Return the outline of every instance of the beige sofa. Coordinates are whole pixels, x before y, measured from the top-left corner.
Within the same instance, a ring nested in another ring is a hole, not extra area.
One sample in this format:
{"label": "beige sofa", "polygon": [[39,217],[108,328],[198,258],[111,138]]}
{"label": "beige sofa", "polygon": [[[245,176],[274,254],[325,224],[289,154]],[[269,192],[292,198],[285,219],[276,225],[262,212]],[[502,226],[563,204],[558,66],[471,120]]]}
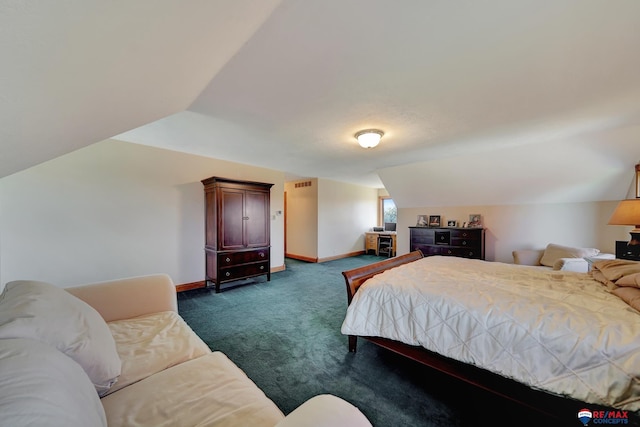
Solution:
{"label": "beige sofa", "polygon": [[515,264],[531,266],[537,266],[560,271],[585,272],[589,272],[591,263],[600,260],[615,259],[615,255],[611,254],[601,253],[598,249],[592,248],[582,248],[565,246],[551,243],[544,249],[530,249],[514,250],[512,253]]}
{"label": "beige sofa", "polygon": [[344,427],[372,426],[365,416],[353,405],[335,396],[325,394],[313,397],[285,417],[278,407],[232,362],[222,352],[212,352],[178,314],[175,286],[167,275],[152,275],[64,289],[42,282],[20,281],[8,283],[0,297],[0,426],[170,426],[273,426]]}

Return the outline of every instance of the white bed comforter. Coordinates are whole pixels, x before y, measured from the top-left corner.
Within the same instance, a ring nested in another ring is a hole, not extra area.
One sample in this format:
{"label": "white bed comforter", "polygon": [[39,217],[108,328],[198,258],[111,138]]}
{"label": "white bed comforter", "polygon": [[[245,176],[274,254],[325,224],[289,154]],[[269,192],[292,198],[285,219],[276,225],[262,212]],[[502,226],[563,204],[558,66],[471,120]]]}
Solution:
{"label": "white bed comforter", "polygon": [[640,314],[587,274],[551,271],[532,267],[451,257],[432,256],[386,271],[368,280],[355,295],[349,307],[341,330],[343,334],[383,337],[422,347],[454,359],[481,367],[539,389],[591,403],[633,411],[640,411]]}

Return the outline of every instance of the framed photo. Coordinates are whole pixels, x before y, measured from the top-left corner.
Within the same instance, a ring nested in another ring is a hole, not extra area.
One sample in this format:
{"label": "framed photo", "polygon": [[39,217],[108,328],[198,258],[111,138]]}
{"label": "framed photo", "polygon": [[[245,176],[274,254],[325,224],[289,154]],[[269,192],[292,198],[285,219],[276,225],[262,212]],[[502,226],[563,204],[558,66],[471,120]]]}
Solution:
{"label": "framed photo", "polygon": [[440,215],[430,215],[429,218],[429,226],[432,227],[439,227],[440,225],[440,219],[441,219]]}
{"label": "framed photo", "polygon": [[457,225],[457,221],[455,220],[448,220],[447,222],[447,226],[450,227],[456,227]]}
{"label": "framed photo", "polygon": [[470,214],[469,217],[468,227],[471,228],[476,227],[480,227],[482,226],[481,215],[479,214]]}
{"label": "framed photo", "polygon": [[420,226],[427,227],[428,225],[427,215],[418,215],[417,217],[417,221],[416,226]]}

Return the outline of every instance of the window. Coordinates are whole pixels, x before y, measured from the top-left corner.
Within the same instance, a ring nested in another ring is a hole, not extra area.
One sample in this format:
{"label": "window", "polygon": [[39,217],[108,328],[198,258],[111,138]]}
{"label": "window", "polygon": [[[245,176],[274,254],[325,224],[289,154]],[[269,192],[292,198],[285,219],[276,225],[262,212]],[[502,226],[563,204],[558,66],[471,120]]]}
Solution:
{"label": "window", "polygon": [[380,225],[383,225],[385,223],[397,223],[397,208],[393,200],[389,197],[380,197],[379,212]]}

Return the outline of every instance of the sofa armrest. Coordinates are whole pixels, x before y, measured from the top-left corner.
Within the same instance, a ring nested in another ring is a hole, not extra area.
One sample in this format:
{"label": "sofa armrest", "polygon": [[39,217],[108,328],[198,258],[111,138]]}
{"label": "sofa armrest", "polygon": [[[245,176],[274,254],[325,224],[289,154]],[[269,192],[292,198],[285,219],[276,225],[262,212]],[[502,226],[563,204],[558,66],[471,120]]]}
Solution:
{"label": "sofa armrest", "polygon": [[368,420],[356,407],[342,399],[333,395],[324,394],[316,396],[308,400],[297,408],[276,425],[275,427],[373,427]]}
{"label": "sofa armrest", "polygon": [[121,320],[164,311],[172,311],[177,312],[177,302],[176,289],[170,277],[164,274],[157,274],[90,284],[76,287],[64,288],[68,292],[86,302],[99,312],[102,317],[107,321]]}
{"label": "sofa armrest", "polygon": [[512,253],[514,261],[514,264],[526,265],[533,266],[537,266],[541,265],[540,261],[544,253],[544,249],[539,250],[514,250]]}

